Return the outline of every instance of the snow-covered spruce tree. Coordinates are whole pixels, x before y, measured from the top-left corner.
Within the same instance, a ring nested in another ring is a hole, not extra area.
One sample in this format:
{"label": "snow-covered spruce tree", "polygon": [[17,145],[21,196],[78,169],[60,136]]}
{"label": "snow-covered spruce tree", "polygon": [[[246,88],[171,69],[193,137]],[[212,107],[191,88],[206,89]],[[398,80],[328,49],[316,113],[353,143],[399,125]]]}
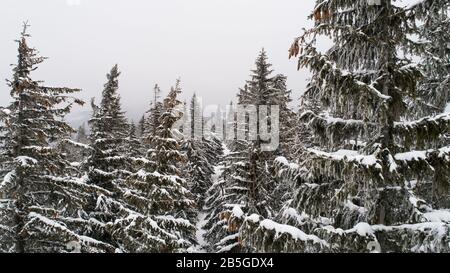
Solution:
{"label": "snow-covered spruce tree", "polygon": [[[210,161],[211,157],[217,157],[221,154],[212,155],[211,153],[213,148],[211,145],[210,141],[203,138],[203,123],[202,114],[197,97],[195,93],[191,100],[189,112],[189,118],[187,121],[191,126],[191,133],[183,143],[182,148],[183,151],[186,155],[188,160],[185,171],[188,184],[190,191],[194,194],[197,205],[200,210],[203,208],[207,190],[211,187],[212,183],[211,179],[214,172],[213,166],[213,162]],[[211,147],[212,149],[206,150],[207,147]]]}
{"label": "snow-covered spruce tree", "polygon": [[90,145],[86,148],[91,152],[83,167],[87,174],[81,178],[84,182],[90,185],[94,185],[105,190],[104,193],[91,195],[91,202],[88,213],[92,223],[92,236],[99,240],[113,245],[119,247],[118,243],[114,241],[110,233],[107,229],[106,223],[113,222],[118,218],[129,214],[119,196],[123,182],[131,172],[134,162],[130,157],[129,150],[129,124],[121,107],[120,97],[118,93],[120,73],[116,64],[107,75],[107,80],[102,93],[102,99],[100,105],[95,104],[93,99],[91,104],[93,109],[92,117],[89,122],[90,128]]}
{"label": "snow-covered spruce tree", "polygon": [[[257,212],[265,217],[273,215],[273,211],[269,204],[271,196],[267,193],[272,191],[275,186],[270,176],[270,171],[268,166],[273,162],[276,154],[280,152],[283,147],[278,147],[278,151],[263,151],[262,146],[267,143],[261,136],[262,122],[270,122],[269,112],[266,117],[262,118],[259,107],[277,105],[280,109],[280,113],[283,113],[284,122],[286,122],[284,129],[287,129],[291,120],[290,111],[287,106],[290,101],[290,93],[286,88],[286,77],[282,75],[271,77],[272,72],[270,63],[268,63],[266,53],[263,48],[256,61],[256,67],[252,72],[251,79],[247,81],[245,88],[241,89],[238,95],[238,103],[243,106],[248,105],[256,106],[257,126],[257,135],[256,140],[250,142],[249,153],[249,167],[248,171],[249,175],[249,179],[248,190],[250,205],[255,208]],[[280,134],[280,143],[289,143],[287,131]],[[249,125],[249,120],[247,117],[247,130]],[[283,136],[287,138],[281,138]]]}
{"label": "snow-covered spruce tree", "polygon": [[90,183],[110,190],[114,188],[112,184],[114,179],[123,175],[125,170],[124,155],[126,151],[124,144],[129,135],[128,131],[129,127],[125,114],[121,108],[120,97],[118,93],[120,73],[116,64],[107,76],[107,82],[102,93],[102,99],[100,105],[96,106],[92,100],[93,115],[89,123],[91,131],[89,136],[91,143],[91,149],[92,151],[87,163],[88,175],[88,182]]}
{"label": "snow-covered spruce tree", "polygon": [[14,67],[12,80],[7,83],[11,89],[11,104],[5,108],[0,108],[1,118],[4,124],[1,135],[3,146],[1,150],[2,166],[6,172],[1,174],[0,195],[3,199],[0,203],[0,252],[67,252],[71,246],[85,252],[98,252],[111,251],[112,246],[95,240],[85,235],[90,226],[85,210],[89,202],[89,194],[103,190],[87,185],[70,176],[66,172],[70,165],[59,150],[58,141],[69,137],[74,131],[63,119],[73,104],[82,104],[82,102],[72,96],[79,89],[49,87],[43,86],[41,81],[36,81],[31,78],[31,73],[46,59],[39,56],[36,50],[28,46],[27,24],[25,24],[21,37],[18,41],[18,62]]}
{"label": "snow-covered spruce tree", "polygon": [[249,141],[235,139],[238,128],[237,124],[236,107],[231,103],[227,116],[228,128],[233,128],[227,132],[233,136],[227,136],[226,147],[226,152],[222,161],[215,169],[212,186],[207,190],[207,197],[205,201],[205,209],[207,213],[206,222],[203,229],[207,230],[205,237],[210,246],[209,251],[216,252],[242,252],[243,250],[239,242],[239,228],[244,216],[243,209],[255,213],[257,209],[249,207],[251,204],[248,185],[250,184],[249,164]]}
{"label": "snow-covered spruce tree", "polygon": [[182,117],[182,113],[177,108],[180,104],[177,97],[181,90],[178,81],[176,87],[172,89],[163,104],[163,110],[156,133],[147,136],[151,141],[153,148],[148,151],[145,167],[129,177],[124,184],[126,190],[122,193],[122,197],[130,208],[137,212],[131,217],[125,217],[110,223],[108,228],[116,241],[120,243],[122,249],[128,252],[184,252],[195,243],[195,227],[191,221],[196,218],[194,197],[187,188],[187,183],[180,175],[180,167],[187,160],[181,151],[180,143],[175,137],[175,133],[172,128],[177,121]]}
{"label": "snow-covered spruce tree", "polygon": [[[241,229],[244,245],[256,251],[316,251],[361,252],[377,251],[388,252],[434,252],[449,251],[449,225],[442,221],[449,211],[436,209],[449,207],[448,194],[450,149],[448,144],[437,141],[449,128],[449,115],[441,115],[408,122],[403,121],[407,105],[418,93],[418,85],[423,77],[418,66],[399,51],[408,47],[409,42],[408,35],[415,32],[414,25],[407,13],[416,7],[403,8],[393,5],[394,1],[381,0],[379,5],[371,5],[372,1],[321,1],[317,1],[312,17],[316,22],[315,26],[298,39],[291,48],[291,56],[300,54],[299,67],[309,67],[313,74],[305,96],[319,105],[320,112],[308,111],[302,114],[302,119],[314,132],[316,147],[306,148],[302,162],[305,171],[296,177],[296,191],[293,199],[281,218],[287,225],[276,223],[253,216],[248,218]],[[314,48],[318,35],[326,35],[333,40],[334,46],[324,54]]]}

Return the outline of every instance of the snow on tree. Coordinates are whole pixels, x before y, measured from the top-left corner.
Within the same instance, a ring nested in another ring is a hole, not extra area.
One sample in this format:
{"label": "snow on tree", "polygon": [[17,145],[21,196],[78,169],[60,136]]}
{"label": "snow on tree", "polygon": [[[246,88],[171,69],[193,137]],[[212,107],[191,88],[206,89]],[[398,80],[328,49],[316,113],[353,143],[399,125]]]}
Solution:
{"label": "snow on tree", "polygon": [[132,217],[127,217],[117,220],[108,226],[114,239],[121,243],[121,248],[130,252],[184,252],[195,243],[195,227],[191,221],[196,218],[195,209],[196,205],[192,194],[187,188],[186,180],[181,177],[180,167],[187,162],[172,127],[182,117],[182,113],[177,108],[180,104],[177,97],[181,90],[178,80],[176,87],[172,89],[163,103],[163,110],[159,120],[159,125],[155,135],[150,133],[145,137],[151,140],[152,146],[147,155],[145,166],[126,180],[123,188],[122,197],[128,206],[138,213]]}
{"label": "snow on tree", "polygon": [[[419,85],[423,76],[418,66],[402,50],[409,49],[409,34],[416,32],[407,14],[418,6],[404,7],[395,6],[391,0],[382,0],[379,5],[372,5],[365,1],[322,1],[317,1],[312,17],[317,24],[296,40],[289,53],[292,57],[300,54],[299,67],[308,67],[313,74],[305,94],[318,111],[310,110],[302,114],[302,119],[315,133],[313,137],[317,146],[304,148],[301,171],[295,179],[296,191],[278,219],[281,224],[269,222],[257,217],[248,217],[242,226],[244,246],[250,247],[255,251],[307,251],[360,252],[381,251],[408,252],[449,251],[448,240],[449,225],[443,221],[448,205],[448,180],[450,165],[449,143],[442,143],[439,137],[449,129],[449,116],[445,114],[413,121],[404,121],[407,105],[418,93]],[[332,38],[334,46],[323,54],[315,47],[317,39],[321,34]]]}
{"label": "snow on tree", "polygon": [[[286,77],[282,75],[271,77],[272,71],[268,62],[266,53],[263,49],[256,60],[256,69],[252,70],[251,78],[241,90],[238,95],[239,106],[256,106],[257,128],[257,135],[255,140],[251,139],[244,140],[227,138],[227,147],[230,151],[225,157],[222,163],[221,174],[217,180],[208,191],[207,207],[209,211],[206,227],[208,231],[206,235],[207,240],[214,246],[214,251],[223,252],[237,252],[246,251],[240,242],[239,227],[246,215],[255,214],[271,217],[276,213],[272,205],[276,204],[277,196],[270,195],[276,187],[275,181],[272,177],[270,167],[277,154],[281,153],[289,147],[285,146],[273,151],[263,151],[261,147],[267,142],[261,136],[261,122],[268,122],[270,118],[268,113],[263,117],[259,107],[276,105],[280,107],[283,124],[281,128],[285,129],[281,142],[288,143],[288,137],[292,137],[288,129],[294,120],[294,113],[287,107],[290,100],[290,92],[286,87]],[[250,133],[250,116],[246,115],[244,124],[239,124],[240,120],[236,113],[237,107],[231,107],[227,121],[231,123],[229,127],[233,128],[235,137],[240,131],[249,137]]]}
{"label": "snow on tree", "polygon": [[[228,132],[232,136],[227,136],[226,147],[227,152],[222,161],[215,169],[212,186],[207,190],[207,197],[205,201],[205,209],[207,213],[205,228],[206,232],[205,237],[210,246],[210,251],[215,252],[242,252],[238,239],[239,235],[240,220],[244,215],[243,210],[256,212],[255,208],[249,207],[255,202],[251,202],[249,191],[250,180],[249,167],[249,143],[244,140],[236,139],[237,131],[243,127],[238,127],[236,108],[232,103],[227,114],[228,127],[235,132]],[[236,216],[233,212],[238,212]]]}
{"label": "snow on tree", "polygon": [[69,137],[74,131],[63,119],[74,104],[83,104],[72,95],[80,90],[76,89],[51,87],[44,86],[42,82],[31,79],[32,73],[46,59],[39,56],[36,50],[28,46],[27,23],[18,41],[18,62],[13,69],[13,79],[8,81],[12,101],[8,107],[0,108],[1,118],[4,123],[1,136],[3,145],[1,157],[2,166],[6,172],[1,173],[0,194],[3,198],[0,203],[0,252],[67,252],[69,243],[77,244],[82,252],[101,252],[115,250],[112,246],[85,235],[89,232],[89,222],[85,209],[89,202],[89,193],[102,192],[102,189],[85,184],[64,171],[71,167],[59,148],[58,141]]}
{"label": "snow on tree", "polygon": [[[256,116],[258,119],[256,128],[257,132],[256,140],[250,142],[248,150],[248,175],[247,180],[249,181],[248,186],[249,201],[253,203],[249,205],[255,208],[257,213],[266,216],[272,215],[273,211],[268,205],[269,193],[274,186],[270,176],[270,172],[268,167],[275,157],[277,151],[263,151],[261,146],[268,143],[262,138],[261,134],[262,122],[270,122],[269,112],[262,119],[259,106],[267,106],[278,105],[286,118],[287,106],[290,100],[289,93],[286,88],[286,77],[279,75],[271,77],[272,72],[271,65],[267,60],[267,55],[264,48],[260,53],[256,61],[256,69],[252,70],[251,79],[247,81],[245,88],[241,89],[238,95],[238,101],[239,105],[251,105],[256,107]],[[249,117],[247,117],[246,130],[249,130]],[[280,139],[280,143],[288,143],[287,139]],[[273,127],[273,124],[268,125]]]}
{"label": "snow on tree", "polygon": [[122,251],[118,242],[114,240],[108,228],[108,224],[117,220],[125,215],[129,216],[131,214],[130,209],[125,206],[123,200],[119,198],[124,180],[132,173],[139,158],[136,158],[136,144],[135,129],[128,122],[122,109],[120,97],[118,93],[120,72],[116,64],[107,75],[107,81],[104,86],[101,103],[97,106],[92,98],[91,105],[93,109],[92,117],[89,122],[90,128],[90,132],[89,139],[91,144],[85,148],[90,152],[82,167],[87,172],[81,179],[86,183],[90,185],[94,185],[105,190],[105,193],[95,194],[91,194],[88,213],[91,223],[92,236],[98,240],[113,245]]}
{"label": "snow on tree", "polygon": [[100,105],[96,106],[92,100],[93,115],[89,123],[91,130],[90,137],[92,152],[87,163],[89,183],[108,189],[113,189],[113,181],[116,177],[121,176],[127,173],[124,162],[125,158],[124,155],[125,151],[124,144],[128,136],[129,125],[124,113],[121,108],[120,97],[118,93],[120,73],[116,64],[107,76],[107,82],[102,93],[102,99]]}
{"label": "snow on tree", "polygon": [[188,114],[187,124],[190,125],[190,132],[184,132],[189,134],[186,140],[183,142],[182,149],[186,154],[188,161],[185,171],[190,191],[195,195],[196,202],[200,211],[203,208],[207,190],[212,186],[212,176],[214,173],[214,167],[218,162],[223,153],[221,141],[211,133],[210,137],[204,137],[203,124],[203,116],[197,96],[194,94],[191,100],[190,107]]}
{"label": "snow on tree", "polygon": [[[251,181],[245,178],[249,176],[247,170],[249,165],[248,160],[247,149],[240,151],[231,150],[230,154],[226,155],[222,166],[215,171],[219,172],[216,180],[208,191],[205,207],[208,213],[207,221],[205,225],[207,232],[205,237],[211,246],[211,250],[215,252],[241,252],[238,240],[239,236],[240,219],[243,215],[243,210],[256,212],[250,206],[251,203],[248,185]],[[236,216],[234,211],[240,211]]]}

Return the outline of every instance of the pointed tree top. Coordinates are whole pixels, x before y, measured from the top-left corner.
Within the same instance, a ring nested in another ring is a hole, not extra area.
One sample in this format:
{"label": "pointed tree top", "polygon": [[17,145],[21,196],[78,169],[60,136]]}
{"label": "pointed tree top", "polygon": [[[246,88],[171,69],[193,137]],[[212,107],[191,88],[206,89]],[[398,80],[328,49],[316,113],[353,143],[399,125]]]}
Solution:
{"label": "pointed tree top", "polygon": [[109,75],[111,76],[109,77],[117,77],[122,73],[119,71],[118,64],[115,64],[112,68]]}
{"label": "pointed tree top", "polygon": [[154,91],[155,93],[159,93],[161,90],[158,84],[156,83],[154,87]]}

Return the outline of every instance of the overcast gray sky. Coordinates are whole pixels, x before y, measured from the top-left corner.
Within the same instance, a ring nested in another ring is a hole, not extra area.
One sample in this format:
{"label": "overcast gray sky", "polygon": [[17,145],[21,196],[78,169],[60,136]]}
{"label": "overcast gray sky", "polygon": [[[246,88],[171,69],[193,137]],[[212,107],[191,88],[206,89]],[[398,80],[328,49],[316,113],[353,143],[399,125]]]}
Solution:
{"label": "overcast gray sky", "polygon": [[[314,0],[301,1],[295,0],[112,0],[1,0],[0,5],[0,79],[11,78],[11,64],[16,62],[17,46],[14,41],[19,35],[22,22],[28,20],[31,25],[32,43],[44,56],[50,57],[35,74],[35,78],[45,80],[47,85],[62,85],[84,89],[81,98],[99,97],[106,74],[114,63],[118,63],[122,72],[120,87],[124,108],[136,120],[149,105],[151,88],[158,82],[165,92],[174,82],[177,77],[181,77],[186,99],[196,91],[207,104],[227,104],[247,79],[260,49],[264,46],[277,73],[288,75],[288,83],[296,99],[303,91],[308,72],[296,70],[296,60],[288,60],[287,51],[294,38],[301,33],[301,29],[312,24],[307,18],[314,5]],[[9,95],[8,88],[3,81],[0,85],[0,103],[5,105]],[[89,105],[76,111],[89,111]]]}

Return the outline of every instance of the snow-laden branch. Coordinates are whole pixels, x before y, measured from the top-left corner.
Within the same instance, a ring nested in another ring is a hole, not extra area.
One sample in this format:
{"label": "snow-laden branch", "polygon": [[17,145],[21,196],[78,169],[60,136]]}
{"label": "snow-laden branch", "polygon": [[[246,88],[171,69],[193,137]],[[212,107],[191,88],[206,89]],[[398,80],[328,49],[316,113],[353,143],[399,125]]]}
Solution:
{"label": "snow-laden branch", "polygon": [[364,155],[360,154],[356,151],[350,150],[340,150],[333,153],[329,153],[314,149],[307,149],[313,155],[320,158],[327,159],[334,161],[345,161],[350,163],[354,163],[358,165],[363,166],[367,168],[371,168],[382,169],[381,163],[379,159],[374,154],[370,155]]}
{"label": "snow-laden branch", "polygon": [[416,139],[420,137],[425,137],[428,141],[432,138],[437,138],[442,134],[446,132],[450,131],[450,113],[446,113],[432,117],[427,117],[414,121],[396,122],[394,125],[394,129],[396,134],[404,138],[409,138]]}
{"label": "snow-laden branch", "polygon": [[37,164],[38,162],[39,161],[35,159],[27,156],[19,156],[15,158],[14,161],[20,165],[20,166],[25,167],[33,166]]}
{"label": "snow-laden branch", "polygon": [[[287,252],[300,250],[311,252],[316,252],[327,251],[331,246],[324,240],[315,235],[307,234],[301,230],[293,226],[281,224],[268,219],[262,219],[258,214],[253,214],[245,219],[241,229],[241,237],[240,239],[243,244],[256,245],[262,247],[267,247],[267,249],[258,249],[258,251],[271,251],[270,247],[274,245],[279,245]],[[270,242],[270,244],[266,244],[262,242]]]}
{"label": "snow-laden branch", "polygon": [[114,252],[115,248],[108,244],[94,239],[90,237],[78,234],[71,230],[60,222],[49,218],[45,216],[31,211],[28,215],[28,219],[27,223],[26,223],[21,231],[33,233],[33,230],[39,230],[39,236],[43,236],[39,240],[45,240],[47,236],[51,237],[57,234],[60,241],[67,244],[73,241],[77,242],[82,246],[88,248],[94,247],[98,247]]}
{"label": "snow-laden branch", "polygon": [[64,143],[65,143],[71,146],[79,148],[90,151],[91,150],[93,150],[93,148],[89,145],[74,141],[70,139],[66,139],[61,142]]}
{"label": "snow-laden branch", "polygon": [[431,159],[436,157],[439,158],[446,160],[444,161],[449,161],[449,165],[450,163],[450,146],[446,146],[439,149],[432,149],[420,151],[413,151],[402,153],[396,154],[394,158],[398,161],[412,162],[413,161],[431,161]]}

